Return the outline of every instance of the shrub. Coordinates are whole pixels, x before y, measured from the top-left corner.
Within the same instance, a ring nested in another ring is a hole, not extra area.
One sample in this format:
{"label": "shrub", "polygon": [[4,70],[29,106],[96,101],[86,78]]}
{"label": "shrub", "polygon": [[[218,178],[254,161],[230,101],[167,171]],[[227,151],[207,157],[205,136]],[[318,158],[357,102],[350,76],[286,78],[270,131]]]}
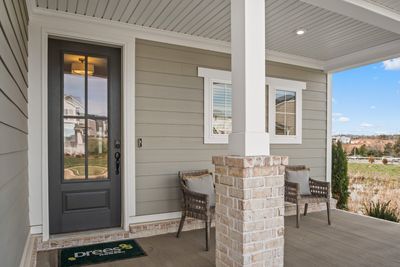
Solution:
{"label": "shrub", "polygon": [[388,164],[388,160],[385,158],[383,158],[382,161],[383,164],[386,165]]}
{"label": "shrub", "polygon": [[375,161],[374,157],[370,156],[368,159],[368,162],[371,164],[373,164]]}
{"label": "shrub", "polygon": [[349,195],[348,188],[349,182],[349,178],[347,173],[348,169],[348,165],[347,158],[342,146],[341,142],[332,144],[332,194],[335,199],[337,199],[337,208],[342,209],[347,209],[347,203]]}
{"label": "shrub", "polygon": [[397,215],[396,210],[397,212],[396,208],[390,206],[390,199],[388,202],[384,202],[382,203],[378,201],[377,203],[371,202],[368,205],[364,204],[364,207],[366,214],[372,217],[378,218],[386,220],[395,222],[399,222],[400,220],[400,219]]}

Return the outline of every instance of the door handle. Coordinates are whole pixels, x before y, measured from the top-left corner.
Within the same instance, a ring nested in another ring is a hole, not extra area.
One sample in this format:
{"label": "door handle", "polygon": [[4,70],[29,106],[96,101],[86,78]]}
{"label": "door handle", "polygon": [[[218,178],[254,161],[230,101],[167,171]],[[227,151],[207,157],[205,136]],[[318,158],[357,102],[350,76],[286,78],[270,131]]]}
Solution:
{"label": "door handle", "polygon": [[118,175],[120,174],[120,159],[121,155],[120,152],[115,152],[114,156],[115,160],[115,174]]}

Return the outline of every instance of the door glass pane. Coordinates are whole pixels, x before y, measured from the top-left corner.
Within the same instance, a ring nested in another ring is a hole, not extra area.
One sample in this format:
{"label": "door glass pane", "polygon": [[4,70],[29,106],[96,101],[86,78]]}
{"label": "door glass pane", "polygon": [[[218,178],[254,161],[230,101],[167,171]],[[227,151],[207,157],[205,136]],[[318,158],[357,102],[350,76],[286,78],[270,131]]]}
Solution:
{"label": "door glass pane", "polygon": [[107,120],[98,120],[88,119],[88,179],[103,179],[108,178],[108,125]]}
{"label": "door glass pane", "polygon": [[85,179],[85,119],[65,118],[64,121],[64,179],[67,180]]}
{"label": "door glass pane", "polygon": [[107,60],[106,58],[88,57],[88,114],[91,115],[106,117],[108,116],[108,97],[107,92],[108,94]]}
{"label": "door glass pane", "polygon": [[64,115],[69,116],[83,116],[85,112],[85,57],[80,55],[64,54],[64,63],[63,70],[64,86],[63,84],[64,92]]}

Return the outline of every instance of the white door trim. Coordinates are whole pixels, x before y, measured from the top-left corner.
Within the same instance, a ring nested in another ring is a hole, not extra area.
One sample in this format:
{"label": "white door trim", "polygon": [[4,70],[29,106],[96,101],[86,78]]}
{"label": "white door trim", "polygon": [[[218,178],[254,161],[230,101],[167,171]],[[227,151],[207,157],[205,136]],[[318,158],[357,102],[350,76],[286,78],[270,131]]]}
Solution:
{"label": "white door trim", "polygon": [[[112,34],[107,34],[100,28],[96,31],[91,31],[83,27],[74,31],[69,31],[59,26],[41,25],[41,44],[34,44],[31,52],[37,52],[41,51],[41,110],[41,147],[42,151],[41,162],[41,167],[42,197],[41,201],[42,209],[42,230],[43,240],[49,240],[49,209],[48,186],[48,119],[47,99],[48,81],[48,38],[51,36],[66,39],[74,39],[78,41],[85,41],[121,47],[122,53],[122,100],[123,106],[121,110],[122,116],[122,137],[123,141],[122,152],[122,170],[121,193],[121,220],[123,229],[129,231],[129,217],[136,215],[135,214],[135,163],[135,145],[135,63],[135,38],[131,36],[126,38]],[[30,85],[34,84],[38,84],[37,77],[30,76]],[[33,129],[33,122],[30,126],[31,130],[37,131],[39,129]]]}

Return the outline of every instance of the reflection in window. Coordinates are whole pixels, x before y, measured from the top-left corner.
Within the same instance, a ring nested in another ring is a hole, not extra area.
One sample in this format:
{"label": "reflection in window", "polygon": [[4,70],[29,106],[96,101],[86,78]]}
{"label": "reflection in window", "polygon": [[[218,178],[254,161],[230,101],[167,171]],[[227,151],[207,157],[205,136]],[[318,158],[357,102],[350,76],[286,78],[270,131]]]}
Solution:
{"label": "reflection in window", "polygon": [[86,168],[85,167],[85,119],[65,118],[64,121],[64,179],[70,180],[79,179],[85,179]]}
{"label": "reflection in window", "polygon": [[275,101],[276,107],[276,114],[275,135],[296,135],[296,93],[292,91],[276,90],[276,97]]}
{"label": "reflection in window", "polygon": [[106,120],[98,120],[88,119],[88,179],[102,179],[107,178],[108,172],[107,164],[108,156],[108,124]]}
{"label": "reflection in window", "polygon": [[88,76],[88,114],[98,116],[107,117],[108,112],[107,108],[108,94],[107,96],[108,91],[107,66],[107,58],[88,57],[88,64],[95,66],[96,71],[92,73],[93,74]]}
{"label": "reflection in window", "polygon": [[85,75],[74,72],[73,63],[83,64],[83,69],[85,64],[84,65],[85,58],[84,56],[68,54],[64,54],[64,76],[63,74],[64,82],[64,115],[75,116],[83,116],[85,112]]}
{"label": "reflection in window", "polygon": [[[107,58],[92,57],[69,54],[64,54],[64,105],[63,109],[64,113],[64,179],[69,180],[96,179],[108,179],[108,79],[107,75],[108,71],[107,62]],[[87,87],[84,81],[87,79]]]}
{"label": "reflection in window", "polygon": [[213,134],[227,134],[231,133],[232,129],[232,89],[230,84],[220,83],[215,83],[214,81],[213,86],[213,119],[212,124]]}

